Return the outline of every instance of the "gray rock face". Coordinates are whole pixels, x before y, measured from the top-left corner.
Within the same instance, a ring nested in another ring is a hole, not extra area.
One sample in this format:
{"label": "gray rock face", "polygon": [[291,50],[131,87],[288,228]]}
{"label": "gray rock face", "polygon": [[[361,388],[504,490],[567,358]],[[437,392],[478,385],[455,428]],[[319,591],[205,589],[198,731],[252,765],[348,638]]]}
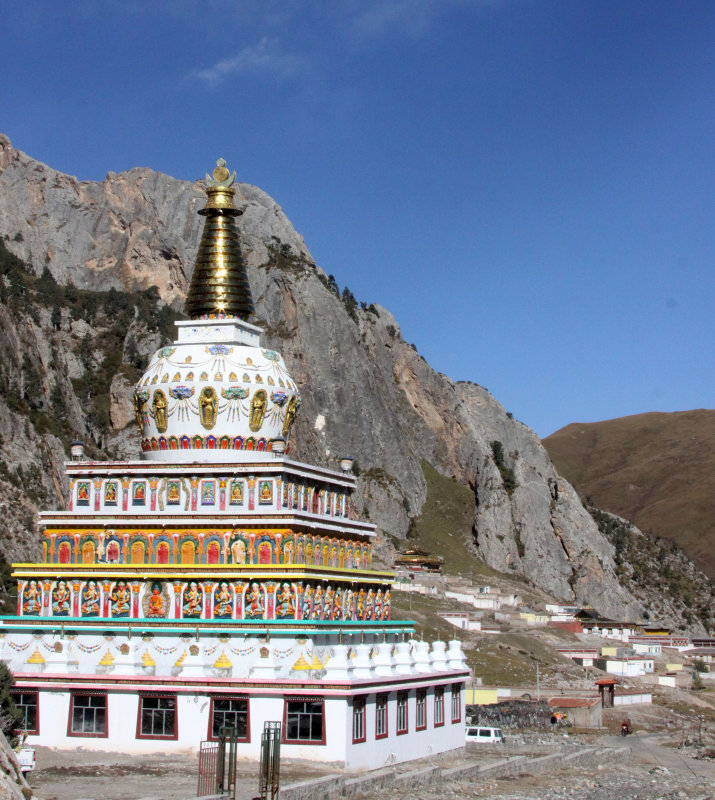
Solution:
{"label": "gray rock face", "polygon": [[[402,539],[427,496],[420,459],[473,488],[475,499],[474,535],[480,557],[497,570],[523,575],[556,597],[592,604],[606,615],[636,615],[641,609],[615,579],[612,549],[582,506],[573,489],[556,472],[537,436],[526,426],[509,418],[504,409],[486,390],[473,384],[457,383],[434,371],[401,336],[396,320],[383,308],[350,310],[330,288],[324,272],[314,264],[305,244],[275,202],[258,188],[241,183],[236,204],[246,210],[239,223],[259,323],[265,328],[264,343],[281,351],[304,399],[291,440],[294,457],[334,466],[345,453],[357,458],[361,472],[357,505],[385,532]],[[143,168],[108,177],[101,183],[79,182],[31,159],[0,136],[0,235],[8,235],[7,247],[39,271],[46,266],[59,283],[73,282],[79,288],[132,290],[156,285],[166,303],[178,303],[186,290],[200,236],[203,194],[199,187]],[[123,453],[134,440],[133,415],[124,397],[129,383],[120,375],[112,382],[111,413],[116,432],[112,440]],[[509,496],[490,448],[495,439],[503,444],[505,465],[513,470],[517,485]],[[52,381],[53,366],[48,360],[46,372]]]}

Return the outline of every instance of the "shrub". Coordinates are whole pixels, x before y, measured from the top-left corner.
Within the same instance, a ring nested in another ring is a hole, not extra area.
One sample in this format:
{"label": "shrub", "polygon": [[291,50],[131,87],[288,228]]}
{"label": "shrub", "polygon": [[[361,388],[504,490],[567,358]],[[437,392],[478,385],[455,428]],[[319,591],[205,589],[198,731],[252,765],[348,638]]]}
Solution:
{"label": "shrub", "polygon": [[493,459],[500,473],[502,479],[503,487],[510,497],[514,490],[518,485],[515,474],[512,468],[507,466],[504,459],[504,451],[502,443],[498,440],[491,441],[491,447]]}

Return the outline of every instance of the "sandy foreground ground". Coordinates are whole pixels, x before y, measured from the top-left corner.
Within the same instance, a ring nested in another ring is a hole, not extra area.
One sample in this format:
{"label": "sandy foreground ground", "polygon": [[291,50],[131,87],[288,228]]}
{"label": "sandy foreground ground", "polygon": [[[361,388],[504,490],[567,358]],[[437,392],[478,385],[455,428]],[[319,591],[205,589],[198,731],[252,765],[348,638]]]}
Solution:
{"label": "sandy foreground ground", "polygon": [[[668,735],[644,733],[624,737],[607,735],[563,738],[544,735],[518,737],[500,748],[492,745],[487,752],[473,746],[436,762],[446,767],[462,764],[485,763],[508,754],[542,755],[553,751],[570,752],[587,744],[629,748],[627,755],[591,765],[556,768],[548,774],[530,776],[527,763],[519,775],[507,778],[485,778],[481,781],[454,781],[438,786],[415,786],[408,791],[371,792],[358,800],[444,800],[448,798],[491,798],[495,800],[677,800],[715,800],[715,759],[699,758],[708,748],[691,747],[679,749]],[[37,747],[37,771],[29,777],[37,797],[48,800],[188,800],[196,796],[198,762],[194,755],[129,756],[103,752],[81,751],[63,752]],[[329,769],[298,763],[283,762],[280,781],[283,786],[333,773]],[[239,780],[236,796],[241,800],[249,800],[258,794],[258,776],[256,762],[239,762]],[[400,772],[419,768],[420,761],[397,767]]]}

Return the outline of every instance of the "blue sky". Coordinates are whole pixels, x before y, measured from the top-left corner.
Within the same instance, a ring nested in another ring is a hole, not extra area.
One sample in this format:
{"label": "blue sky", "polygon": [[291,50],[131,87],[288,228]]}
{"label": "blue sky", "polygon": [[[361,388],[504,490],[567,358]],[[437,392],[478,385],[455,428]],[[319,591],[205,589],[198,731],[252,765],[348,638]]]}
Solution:
{"label": "blue sky", "polygon": [[190,181],[202,176],[220,154],[245,182],[259,185],[283,207],[320,265],[363,301],[381,303],[395,314],[405,336],[439,372],[486,386],[508,410],[544,437],[564,425],[644,412],[713,407],[713,301],[715,297],[715,3],[677,0],[357,0],[232,2],[7,0],[1,4],[4,32],[0,60],[0,128],[20,150],[80,179],[101,180],[107,172],[147,166]]}

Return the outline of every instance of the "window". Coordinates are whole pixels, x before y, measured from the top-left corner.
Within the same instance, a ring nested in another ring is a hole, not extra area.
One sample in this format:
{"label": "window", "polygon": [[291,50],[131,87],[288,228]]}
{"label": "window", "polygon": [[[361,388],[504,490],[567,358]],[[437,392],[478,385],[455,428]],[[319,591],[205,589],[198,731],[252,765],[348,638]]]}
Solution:
{"label": "window", "polygon": [[408,733],[408,692],[402,691],[397,693],[397,719],[396,732],[398,735]]}
{"label": "window", "polygon": [[366,742],[366,729],[365,722],[366,708],[365,697],[355,697],[353,701],[353,743]]}
{"label": "window", "polygon": [[23,712],[24,717],[19,724],[19,728],[33,734],[39,734],[39,706],[38,693],[34,692],[29,693],[25,692],[13,693],[13,697],[16,707]]}
{"label": "window", "polygon": [[435,687],[434,694],[434,727],[442,726],[444,723],[444,687]]}
{"label": "window", "polygon": [[104,737],[108,735],[106,718],[107,702],[107,695],[96,695],[72,694],[70,702],[70,711],[68,725],[68,736],[81,736]]}
{"label": "window", "polygon": [[298,742],[324,744],[324,703],[322,698],[314,698],[286,700],[284,734],[286,742]]}
{"label": "window", "polygon": [[178,738],[176,706],[176,696],[158,695],[154,696],[140,696],[139,706],[137,738],[159,738],[174,739]]}
{"label": "window", "polygon": [[453,684],[451,690],[451,720],[453,724],[461,722],[461,684]]}
{"label": "window", "polygon": [[209,739],[217,739],[222,728],[233,728],[236,732],[237,738],[246,742],[250,741],[249,712],[248,698],[224,697],[217,697],[212,699],[210,722]]}
{"label": "window", "polygon": [[423,730],[427,727],[426,704],[426,689],[418,689],[416,692],[416,730]]}
{"label": "window", "polygon": [[376,727],[375,738],[378,739],[387,737],[388,733],[388,694],[378,694],[376,697]]}

